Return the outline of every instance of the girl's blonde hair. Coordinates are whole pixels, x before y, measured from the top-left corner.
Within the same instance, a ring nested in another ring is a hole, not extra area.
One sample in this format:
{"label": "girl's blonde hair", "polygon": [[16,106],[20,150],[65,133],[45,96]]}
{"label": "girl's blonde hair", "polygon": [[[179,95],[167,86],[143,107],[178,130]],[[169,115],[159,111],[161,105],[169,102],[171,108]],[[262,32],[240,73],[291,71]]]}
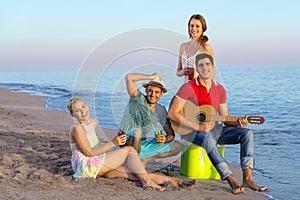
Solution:
{"label": "girl's blonde hair", "polygon": [[73,117],[73,112],[72,108],[74,103],[78,101],[81,101],[85,103],[86,104],[84,100],[78,97],[75,97],[71,98],[68,102],[67,107],[69,112]]}

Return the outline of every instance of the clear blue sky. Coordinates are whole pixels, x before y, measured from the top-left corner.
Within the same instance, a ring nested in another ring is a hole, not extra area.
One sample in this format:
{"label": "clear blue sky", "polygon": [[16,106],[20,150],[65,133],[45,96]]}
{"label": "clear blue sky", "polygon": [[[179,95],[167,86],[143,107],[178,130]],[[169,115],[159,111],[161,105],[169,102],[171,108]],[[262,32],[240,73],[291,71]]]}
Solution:
{"label": "clear blue sky", "polygon": [[0,2],[0,69],[43,68],[78,68],[83,61],[96,46],[115,36],[131,30],[153,27],[175,31],[187,36],[187,21],[192,14],[199,13],[206,18],[208,27],[207,34],[213,47],[218,65],[239,65],[243,66],[254,65],[264,66],[269,65],[300,65],[300,4],[298,0],[283,1],[265,0],[241,1],[224,0],[208,1],[163,1],[159,0],[145,1],[136,0],[120,1],[98,1],[94,0],[84,1],[68,0],[62,1],[54,0],[48,1],[30,0],[24,1],[10,0]]}

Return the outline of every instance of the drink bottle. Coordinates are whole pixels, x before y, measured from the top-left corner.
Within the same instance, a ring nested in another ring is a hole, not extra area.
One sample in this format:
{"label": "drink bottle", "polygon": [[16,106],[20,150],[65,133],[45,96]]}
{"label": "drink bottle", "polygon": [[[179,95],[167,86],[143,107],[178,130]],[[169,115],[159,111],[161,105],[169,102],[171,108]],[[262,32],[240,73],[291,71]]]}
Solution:
{"label": "drink bottle", "polygon": [[172,176],[173,178],[174,174],[174,169],[172,164],[170,164],[167,168],[167,174],[168,176]]}
{"label": "drink bottle", "polygon": [[[118,137],[119,136],[126,134],[125,132],[121,131],[119,131],[118,133]],[[120,147],[126,146],[124,145],[120,145]]]}

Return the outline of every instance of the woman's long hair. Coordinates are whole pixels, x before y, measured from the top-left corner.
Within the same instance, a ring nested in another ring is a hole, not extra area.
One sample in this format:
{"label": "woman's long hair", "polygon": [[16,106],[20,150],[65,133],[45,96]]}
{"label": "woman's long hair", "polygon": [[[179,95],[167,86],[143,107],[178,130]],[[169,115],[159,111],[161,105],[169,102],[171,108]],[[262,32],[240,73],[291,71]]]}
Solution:
{"label": "woman's long hair", "polygon": [[202,33],[198,41],[201,45],[202,46],[204,47],[204,44],[209,40],[207,36],[205,35],[204,34],[204,33],[207,29],[206,21],[204,17],[201,15],[199,14],[195,14],[191,16],[188,23],[188,33],[191,39],[192,37],[192,35],[190,33],[190,23],[192,19],[195,19],[200,21],[202,25]]}

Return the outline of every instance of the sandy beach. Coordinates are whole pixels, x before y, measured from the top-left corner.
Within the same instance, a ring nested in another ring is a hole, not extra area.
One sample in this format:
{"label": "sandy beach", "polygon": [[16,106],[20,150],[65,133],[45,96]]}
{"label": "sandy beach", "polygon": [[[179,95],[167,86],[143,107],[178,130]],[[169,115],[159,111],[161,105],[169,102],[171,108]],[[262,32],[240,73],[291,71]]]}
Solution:
{"label": "sandy beach", "polygon": [[[0,126],[0,199],[7,199],[11,200],[16,199],[63,199],[67,200],[86,199],[163,199],[218,199],[222,200],[233,199],[254,199],[261,200],[269,198],[259,193],[246,189],[244,193],[237,196],[230,193],[230,189],[226,182],[211,180],[200,180],[196,186],[189,188],[176,188],[171,186],[167,186],[167,190],[162,192],[152,189],[143,189],[139,183],[126,180],[121,178],[115,179],[100,178],[94,179],[82,179],[75,181],[72,177],[73,172],[71,168],[70,161],[71,153],[68,140],[69,128],[72,123],[72,120],[68,113],[48,109],[44,107],[44,101],[45,97],[35,96],[26,93],[12,92],[6,89],[0,88],[0,113],[1,117]],[[164,167],[167,162],[150,162],[147,166],[147,171],[155,171],[158,173],[164,173]],[[106,138],[113,137],[117,131],[106,129],[99,129],[99,135],[101,142],[105,142]],[[175,164],[175,176],[184,178],[179,173],[180,158]],[[101,137],[104,133],[106,137]]]}

